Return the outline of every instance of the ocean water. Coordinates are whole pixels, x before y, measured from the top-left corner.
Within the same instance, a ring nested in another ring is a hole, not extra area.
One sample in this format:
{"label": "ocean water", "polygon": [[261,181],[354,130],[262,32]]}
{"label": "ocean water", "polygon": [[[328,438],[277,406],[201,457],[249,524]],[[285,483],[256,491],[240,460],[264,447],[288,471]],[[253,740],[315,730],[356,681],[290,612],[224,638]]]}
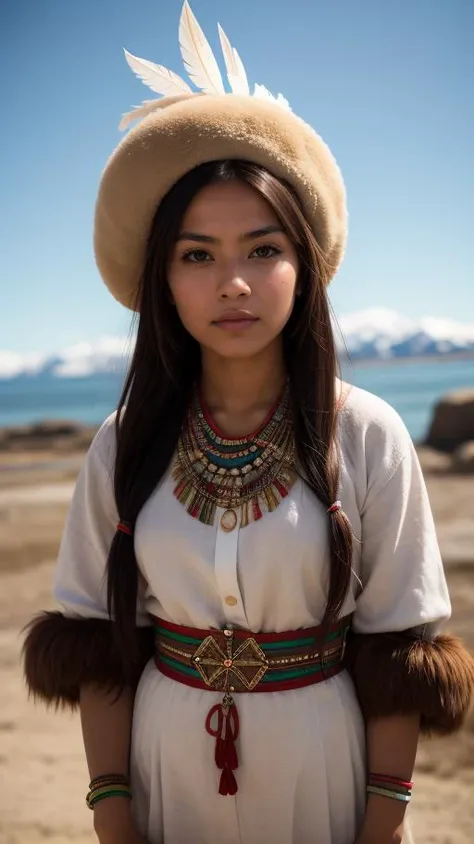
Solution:
{"label": "ocean water", "polygon": [[381,397],[395,408],[403,419],[414,441],[418,442],[424,439],[428,431],[434,407],[441,397],[452,391],[464,388],[474,388],[474,359],[452,360],[439,358],[431,361],[410,361],[385,364],[352,364],[345,368],[343,374],[346,380]]}
{"label": "ocean water", "polygon": [[[345,366],[343,374],[346,380],[380,396],[393,406],[401,414],[414,441],[420,441],[426,434],[434,405],[442,395],[453,390],[464,387],[474,388],[474,359],[462,360],[444,360],[439,358],[432,361],[410,361],[393,363],[349,364]],[[36,422],[46,419],[71,420],[92,424],[99,424],[115,409],[120,393],[122,380],[116,375],[102,375],[85,378],[61,379],[41,377],[0,382],[0,427]]]}

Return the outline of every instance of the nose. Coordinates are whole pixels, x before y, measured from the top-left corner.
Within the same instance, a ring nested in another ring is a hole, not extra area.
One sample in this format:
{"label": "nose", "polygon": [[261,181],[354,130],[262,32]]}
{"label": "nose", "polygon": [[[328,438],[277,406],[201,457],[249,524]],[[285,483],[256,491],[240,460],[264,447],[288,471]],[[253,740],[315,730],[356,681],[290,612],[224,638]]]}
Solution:
{"label": "nose", "polygon": [[234,267],[233,269],[229,268],[224,272],[219,282],[218,291],[219,298],[232,300],[243,297],[247,297],[251,295],[251,289],[247,281],[243,278],[241,273]]}

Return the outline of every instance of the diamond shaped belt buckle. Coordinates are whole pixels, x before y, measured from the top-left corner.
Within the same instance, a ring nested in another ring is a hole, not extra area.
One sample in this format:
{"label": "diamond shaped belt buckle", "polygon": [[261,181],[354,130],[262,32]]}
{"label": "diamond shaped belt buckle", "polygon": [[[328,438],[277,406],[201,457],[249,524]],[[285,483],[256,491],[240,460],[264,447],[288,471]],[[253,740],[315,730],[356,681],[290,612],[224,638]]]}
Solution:
{"label": "diamond shaped belt buckle", "polygon": [[232,649],[232,636],[226,641],[227,653],[222,649],[214,637],[210,635],[203,640],[192,656],[192,662],[199,672],[206,685],[217,690],[230,689],[234,691],[252,691],[260,681],[268,669],[268,663],[264,653],[254,638],[245,639],[238,647],[233,654]]}

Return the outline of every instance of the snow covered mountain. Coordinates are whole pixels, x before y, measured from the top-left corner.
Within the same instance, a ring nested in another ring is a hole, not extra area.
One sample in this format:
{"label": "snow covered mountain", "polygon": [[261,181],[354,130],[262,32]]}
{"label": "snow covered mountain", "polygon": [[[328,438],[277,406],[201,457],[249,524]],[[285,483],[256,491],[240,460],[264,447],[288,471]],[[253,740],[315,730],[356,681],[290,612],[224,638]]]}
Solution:
{"label": "snow covered mountain", "polygon": [[[430,317],[414,320],[386,309],[372,309],[341,317],[333,323],[337,344],[342,356],[347,349],[352,360],[387,360],[400,358],[443,355],[466,352],[474,352],[474,324],[466,324]],[[25,355],[0,350],[0,380],[9,380],[20,377],[24,378],[49,377],[59,378],[84,377],[100,374],[120,374],[124,371],[126,355],[130,353],[132,344],[128,338],[105,336],[92,343],[83,342],[59,351],[53,357],[34,353]]]}
{"label": "snow covered mountain", "polygon": [[378,359],[385,360],[401,358],[439,355],[474,351],[474,324],[467,324],[431,317],[413,320],[386,309],[371,309],[340,318],[335,328],[339,348],[343,348],[341,335],[352,359]]}
{"label": "snow covered mountain", "polygon": [[36,354],[20,354],[0,350],[0,380],[8,380],[19,377],[27,378],[45,376],[57,378],[65,378],[84,377],[101,374],[123,373],[127,355],[130,351],[131,343],[127,338],[105,336],[92,343],[84,342],[68,347],[52,356]]}

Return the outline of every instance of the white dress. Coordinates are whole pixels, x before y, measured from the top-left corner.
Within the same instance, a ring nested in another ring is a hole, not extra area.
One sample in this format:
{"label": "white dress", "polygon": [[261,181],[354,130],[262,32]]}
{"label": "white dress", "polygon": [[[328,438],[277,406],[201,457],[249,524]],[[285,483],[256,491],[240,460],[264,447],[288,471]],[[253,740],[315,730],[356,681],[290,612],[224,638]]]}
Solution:
{"label": "white dress", "polygon": [[[323,683],[291,691],[235,695],[240,716],[238,787],[236,796],[218,795],[219,772],[214,763],[214,740],[205,732],[205,717],[222,693],[194,689],[161,675],[151,660],[143,672],[136,696],[132,734],[131,769],[134,814],[139,828],[152,844],[352,844],[365,811],[365,728],[350,677],[344,672]],[[192,518],[173,495],[173,481],[168,473],[144,507],[135,526],[135,550],[142,577],[138,608],[138,624],[150,624],[149,613],[184,626],[221,629],[226,623],[256,632],[282,632],[320,624],[326,602],[329,516],[303,481],[298,481],[276,511],[247,526],[225,533],[218,521],[210,527]],[[433,637],[450,613],[449,599],[427,494],[412,441],[396,412],[379,398],[353,387],[339,418],[341,475],[339,495],[355,535],[352,586],[341,615],[353,612],[353,626],[358,633],[386,632],[424,626],[424,636]],[[107,419],[94,440],[78,480],[62,540],[55,582],[55,596],[68,615],[106,618],[105,561],[118,519],[112,489],[115,440],[113,415]]]}

